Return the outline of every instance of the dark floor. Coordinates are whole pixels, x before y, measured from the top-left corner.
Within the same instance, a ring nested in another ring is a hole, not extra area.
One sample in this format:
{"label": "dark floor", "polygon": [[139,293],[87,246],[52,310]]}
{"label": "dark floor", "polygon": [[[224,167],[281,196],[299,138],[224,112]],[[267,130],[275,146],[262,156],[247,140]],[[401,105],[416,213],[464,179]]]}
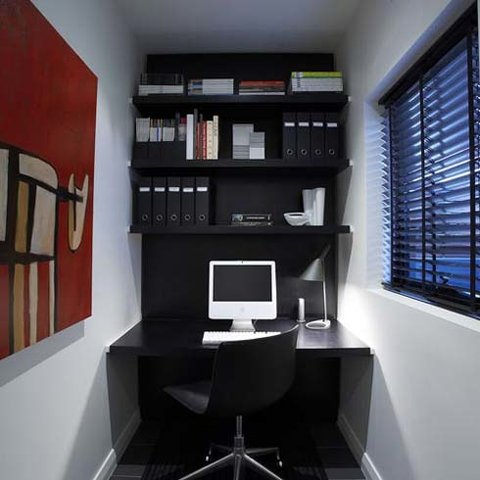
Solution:
{"label": "dark floor", "polygon": [[[276,466],[274,457],[261,459],[262,463],[286,480],[359,480],[365,478],[336,425],[332,423],[318,423],[313,427],[298,417],[292,420],[256,418],[245,420],[244,431],[246,447],[279,446],[284,466],[281,470]],[[210,441],[223,444],[231,444],[234,422],[209,420],[202,417],[188,416],[169,423],[143,422],[137,431],[110,480],[175,480],[202,465]],[[233,471],[227,468],[209,476],[207,480],[231,480]],[[243,474],[244,480],[261,480],[258,475],[248,470]]]}

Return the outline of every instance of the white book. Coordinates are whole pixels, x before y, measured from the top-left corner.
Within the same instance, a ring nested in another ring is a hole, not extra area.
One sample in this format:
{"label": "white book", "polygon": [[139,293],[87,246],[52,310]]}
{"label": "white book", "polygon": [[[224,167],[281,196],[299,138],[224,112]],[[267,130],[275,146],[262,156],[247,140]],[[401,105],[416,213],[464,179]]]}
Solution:
{"label": "white book", "polygon": [[314,198],[313,199],[313,213],[314,225],[323,226],[324,224],[325,195],[325,188],[321,187],[322,188],[317,188],[313,189]]}
{"label": "white book", "polygon": [[153,126],[150,126],[150,133],[149,138],[150,142],[156,142],[157,140],[157,127]]}
{"label": "white book", "polygon": [[175,127],[163,127],[163,130],[162,141],[166,142],[170,142],[175,140]]}
{"label": "white book", "polygon": [[193,160],[194,158],[194,114],[187,114],[186,135],[186,160]]}
{"label": "white book", "polygon": [[206,127],[207,138],[206,136],[207,148],[207,159],[213,159],[213,121],[208,119]]}
{"label": "white book", "polygon": [[150,118],[136,118],[136,141],[139,142],[148,142],[149,140],[149,134]]}

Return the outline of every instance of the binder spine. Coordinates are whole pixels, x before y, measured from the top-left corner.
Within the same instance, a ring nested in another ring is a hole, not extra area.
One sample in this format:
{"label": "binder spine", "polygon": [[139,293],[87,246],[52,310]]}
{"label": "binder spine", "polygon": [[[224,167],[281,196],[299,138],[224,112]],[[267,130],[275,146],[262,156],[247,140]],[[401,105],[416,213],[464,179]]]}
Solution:
{"label": "binder spine", "polygon": [[325,157],[325,117],[323,113],[311,113],[311,158],[315,160],[323,160]]}
{"label": "binder spine", "polygon": [[150,177],[139,180],[135,187],[136,189],[135,201],[134,216],[134,223],[138,225],[152,225],[152,182]]}
{"label": "binder spine", "polygon": [[208,177],[197,177],[195,181],[195,223],[199,225],[208,225],[210,222],[210,213],[211,215],[210,206],[211,195],[210,188],[210,182]]}
{"label": "binder spine", "polygon": [[166,194],[166,179],[163,177],[154,177],[153,180],[153,194],[152,192],[153,200],[153,216],[152,214],[153,225],[158,226],[164,226],[166,223]]}
{"label": "binder spine", "polygon": [[168,185],[167,196],[167,225],[172,226],[176,226],[180,225],[181,203],[181,191],[180,178],[176,177],[168,177],[167,181]]}
{"label": "binder spine", "polygon": [[291,113],[285,112],[283,115],[283,158],[286,160],[294,160],[296,157],[296,117],[295,113]]}
{"label": "binder spine", "polygon": [[297,115],[297,157],[299,160],[306,161],[310,159],[310,113],[300,112]]}
{"label": "binder spine", "polygon": [[194,177],[182,177],[181,210],[181,225],[190,225],[194,224],[195,210],[194,211],[195,199],[195,181]]}
{"label": "binder spine", "polygon": [[325,144],[326,156],[329,158],[339,158],[339,119],[338,114],[326,114],[325,119]]}

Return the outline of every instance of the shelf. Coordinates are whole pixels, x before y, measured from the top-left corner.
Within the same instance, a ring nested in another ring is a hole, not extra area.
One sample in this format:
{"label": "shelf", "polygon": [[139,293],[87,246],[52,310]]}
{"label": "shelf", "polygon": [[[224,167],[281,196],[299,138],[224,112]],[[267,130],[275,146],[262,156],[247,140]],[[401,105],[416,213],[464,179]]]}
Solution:
{"label": "shelf", "polygon": [[264,226],[252,227],[242,227],[226,225],[189,226],[167,227],[158,227],[135,225],[130,226],[130,233],[134,233],[162,235],[179,235],[183,234],[192,235],[198,234],[203,235],[252,235],[259,234],[263,235],[267,234],[278,235],[330,235],[351,233],[350,225],[304,226],[300,226],[296,227],[285,225]]}
{"label": "shelf", "polygon": [[234,106],[257,105],[286,106],[291,106],[306,105],[313,108],[317,106],[328,107],[333,110],[341,110],[348,102],[348,96],[342,93],[328,92],[287,95],[283,96],[273,95],[200,95],[193,96],[183,95],[159,95],[137,96],[133,96],[133,104],[141,110],[144,107],[173,107],[205,105],[225,105]]}
{"label": "shelf", "polygon": [[247,160],[222,159],[216,160],[186,160],[182,162],[165,160],[157,163],[151,160],[134,158],[131,164],[131,168],[148,172],[169,172],[176,171],[186,173],[223,171],[221,172],[248,172],[255,173],[263,171],[273,172],[274,171],[290,173],[295,171],[313,173],[338,173],[344,170],[350,166],[350,161],[347,159],[327,159],[317,162],[303,163],[299,161],[289,161],[281,159]]}

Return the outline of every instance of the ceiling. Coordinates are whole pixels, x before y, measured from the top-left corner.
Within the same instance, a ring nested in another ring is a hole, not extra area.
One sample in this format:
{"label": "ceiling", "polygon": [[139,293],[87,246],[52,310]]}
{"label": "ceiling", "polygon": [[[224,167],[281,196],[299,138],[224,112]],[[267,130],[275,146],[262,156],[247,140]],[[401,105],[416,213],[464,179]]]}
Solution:
{"label": "ceiling", "polygon": [[145,53],[198,53],[249,52],[333,52],[349,24],[360,0],[115,0],[131,29],[138,39]]}

